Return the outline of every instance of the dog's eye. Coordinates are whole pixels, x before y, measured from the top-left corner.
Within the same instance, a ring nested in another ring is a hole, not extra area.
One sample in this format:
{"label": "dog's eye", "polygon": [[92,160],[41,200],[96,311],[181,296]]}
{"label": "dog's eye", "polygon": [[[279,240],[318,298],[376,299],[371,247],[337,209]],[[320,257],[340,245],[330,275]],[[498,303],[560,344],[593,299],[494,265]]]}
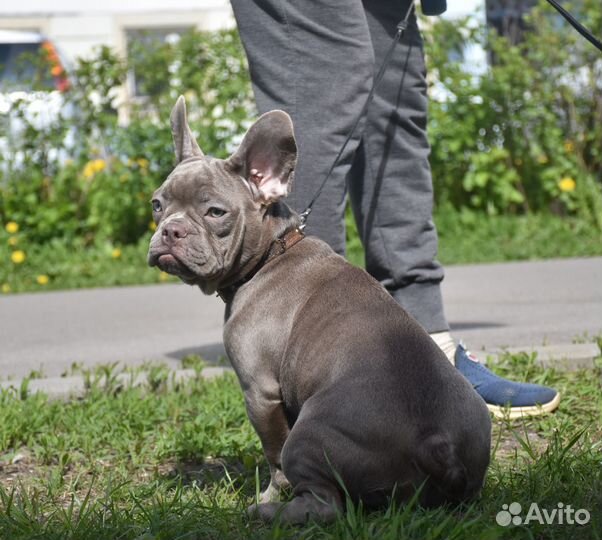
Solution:
{"label": "dog's eye", "polygon": [[162,206],[159,200],[155,199],[154,199],[151,201],[153,212],[161,212],[162,210]]}
{"label": "dog's eye", "polygon": [[216,207],[210,207],[207,213],[210,217],[218,218],[224,216],[226,213],[226,211]]}

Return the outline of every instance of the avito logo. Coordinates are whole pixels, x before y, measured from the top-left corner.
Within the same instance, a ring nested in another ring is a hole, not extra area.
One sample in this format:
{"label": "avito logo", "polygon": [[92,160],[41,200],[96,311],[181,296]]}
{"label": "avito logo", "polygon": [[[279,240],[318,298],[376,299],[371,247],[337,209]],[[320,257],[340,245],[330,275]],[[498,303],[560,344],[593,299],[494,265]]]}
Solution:
{"label": "avito logo", "polygon": [[501,511],[496,516],[496,521],[500,526],[519,525],[527,525],[534,522],[541,524],[575,525],[586,525],[590,520],[591,516],[589,511],[585,509],[573,509],[570,504],[566,505],[560,501],[555,508],[549,510],[544,508],[540,508],[537,503],[531,503],[524,519],[521,514],[523,509],[521,504],[517,502],[513,502],[510,504],[504,504]]}

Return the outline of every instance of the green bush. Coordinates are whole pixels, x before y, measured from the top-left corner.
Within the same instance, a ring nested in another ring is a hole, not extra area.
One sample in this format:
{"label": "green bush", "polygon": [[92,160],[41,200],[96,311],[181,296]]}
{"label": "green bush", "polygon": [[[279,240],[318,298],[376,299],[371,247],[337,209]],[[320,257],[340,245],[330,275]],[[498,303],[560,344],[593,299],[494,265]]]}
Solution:
{"label": "green bush", "polygon": [[[70,76],[73,85],[64,95],[64,113],[45,129],[38,129],[27,119],[25,100],[17,101],[0,122],[1,126],[9,116],[20,118],[26,127],[21,137],[8,141],[8,149],[0,157],[0,262],[0,283],[17,288],[19,274],[32,281],[41,272],[27,266],[36,258],[34,246],[50,245],[57,254],[89,248],[100,255],[131,244],[136,254],[153,225],[148,200],[175,164],[168,117],[179,93],[187,97],[190,124],[204,152],[221,158],[231,153],[256,115],[244,54],[235,30],[210,33],[189,31],[176,43],[156,43],[142,35],[130,45],[127,63],[105,46],[91,59],[79,60]],[[602,232],[602,63],[598,52],[557,18],[543,0],[528,18],[531,29],[516,46],[483,28],[472,28],[469,22],[437,21],[425,35],[431,82],[448,97],[431,101],[429,130],[436,201],[450,215],[467,213],[506,214],[542,213],[573,217]],[[477,78],[461,63],[450,61],[450,54],[471,43],[480,43],[492,52],[492,68]],[[578,17],[597,34],[602,36],[602,7],[599,0],[583,0]],[[122,88],[129,74],[134,73],[141,96],[124,103]],[[356,229],[348,223],[350,249],[359,263],[361,251]],[[9,232],[17,225],[19,234]]]}
{"label": "green bush", "polygon": [[[466,207],[490,213],[554,212],[560,214],[579,214],[602,230],[602,63],[599,52],[568,26],[545,2],[541,0],[526,20],[530,29],[519,44],[513,45],[505,38],[483,28],[473,28],[468,20],[458,22],[438,21],[427,35],[427,51],[432,79],[440,93],[448,97],[431,103],[429,131],[432,144],[432,164],[437,202],[451,204],[456,208]],[[450,52],[459,52],[467,44],[480,44],[490,52],[492,64],[485,74],[477,78],[459,63],[450,61]],[[579,19],[596,34],[602,35],[602,6],[598,0],[585,0],[580,3]]]}
{"label": "green bush", "polygon": [[[208,33],[191,30],[176,43],[150,46],[143,40],[132,48],[128,63],[122,62],[110,48],[102,47],[93,59],[78,61],[71,76],[74,85],[64,96],[66,113],[44,129],[36,129],[26,116],[27,103],[23,100],[15,103],[9,114],[20,119],[25,125],[24,133],[17,140],[9,141],[9,151],[0,158],[0,223],[17,222],[22,239],[39,244],[57,238],[70,242],[83,240],[84,246],[96,243],[133,244],[152,226],[149,201],[153,192],[173,168],[174,162],[169,121],[170,111],[179,93],[186,95],[190,111],[190,124],[205,152],[222,157],[236,146],[235,141],[250,123],[255,115],[244,56],[235,31]],[[144,96],[127,103],[120,102],[120,88],[130,70],[136,72]],[[127,125],[119,120],[119,108],[122,118],[128,116]]]}

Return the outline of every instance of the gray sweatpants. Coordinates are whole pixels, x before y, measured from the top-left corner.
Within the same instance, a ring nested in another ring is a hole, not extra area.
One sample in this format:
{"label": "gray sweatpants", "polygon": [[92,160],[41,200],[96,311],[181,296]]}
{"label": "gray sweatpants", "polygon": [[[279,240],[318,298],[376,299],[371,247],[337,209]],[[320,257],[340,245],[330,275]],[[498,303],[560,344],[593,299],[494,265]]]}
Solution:
{"label": "gray sweatpants", "polygon": [[[413,16],[410,25],[394,56],[367,114],[315,205],[308,221],[307,232],[326,240],[340,255],[345,253],[344,208],[348,192],[365,249],[367,270],[431,333],[448,330],[440,291],[443,269],[436,260],[437,236],[432,219],[432,180],[428,160],[426,79],[422,43],[416,20]],[[260,113],[277,108],[287,111],[293,119],[299,152],[293,189],[288,202],[297,211],[303,211],[321,183],[365,102],[374,76],[409,5],[405,0],[231,0],[242,41],[248,57],[254,92]]]}

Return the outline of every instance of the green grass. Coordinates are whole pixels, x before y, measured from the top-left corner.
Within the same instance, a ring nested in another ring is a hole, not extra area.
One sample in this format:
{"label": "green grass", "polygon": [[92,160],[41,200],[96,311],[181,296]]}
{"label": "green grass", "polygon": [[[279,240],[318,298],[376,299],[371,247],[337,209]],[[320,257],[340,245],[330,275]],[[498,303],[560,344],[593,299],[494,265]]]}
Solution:
{"label": "green grass", "polygon": [[[155,268],[148,267],[146,260],[150,235],[146,235],[135,245],[121,246],[117,247],[107,243],[96,245],[84,246],[80,242],[54,241],[44,245],[29,244],[22,240],[17,246],[11,248],[7,245],[0,245],[0,260],[6,261],[0,267],[0,295],[3,287],[8,288],[8,293],[23,292],[36,292],[52,290],[158,283],[177,280]],[[11,261],[11,253],[17,249],[22,250],[26,257],[24,262],[16,264]],[[38,284],[37,278],[41,275],[48,276],[48,284]]]}
{"label": "green grass", "polygon": [[[263,486],[268,476],[257,439],[247,419],[239,386],[233,375],[208,382],[200,378],[178,386],[168,385],[166,370],[157,369],[149,388],[120,388],[113,382],[102,388],[91,375],[90,389],[84,398],[68,402],[50,401],[45,396],[3,392],[0,398],[0,539],[233,539],[257,538],[340,539],[392,539],[479,538],[596,539],[602,536],[602,368],[570,373],[540,369],[529,356],[507,356],[496,369],[515,378],[553,385],[564,395],[560,409],[555,415],[524,421],[496,421],[492,446],[492,462],[482,497],[469,507],[426,510],[412,505],[388,508],[370,514],[353,507],[335,523],[328,526],[312,524],[296,529],[277,525],[270,527],[245,520],[244,510],[256,494],[256,471]],[[505,528],[496,524],[495,515],[510,502],[520,502],[525,510],[533,502],[551,511],[559,502],[590,511],[592,522],[583,526],[532,524]],[[108,367],[103,373],[114,382]]]}
{"label": "green grass", "polygon": [[511,261],[574,257],[602,256],[602,231],[581,219],[539,214],[519,216],[488,216],[467,212],[454,213],[448,209],[435,214],[435,219],[439,235],[439,258],[444,265]]}
{"label": "green grass", "polygon": [[[445,265],[548,258],[602,255],[602,233],[581,220],[545,215],[511,216],[488,216],[467,212],[458,212],[443,208],[434,215],[439,233],[439,259]],[[29,244],[17,234],[18,243],[15,247],[8,244],[9,236],[0,230],[0,272],[0,294],[19,292],[156,283],[176,280],[146,265],[146,259],[150,232],[135,245],[117,247],[107,243],[87,246],[79,242],[54,241],[44,245]],[[349,232],[348,257],[352,263],[362,266],[364,259],[363,250],[349,212],[347,222]],[[22,250],[26,257],[24,262],[17,264],[11,261],[11,254],[16,250]],[[48,284],[39,284],[37,280],[40,275],[48,276]],[[119,257],[114,257],[115,249],[119,249]]]}
{"label": "green grass", "polygon": [[[517,216],[500,215],[492,216],[466,211],[455,211],[449,208],[436,210],[434,217],[439,236],[439,250],[438,259],[445,265],[503,262],[507,261],[596,256],[602,255],[602,232],[582,219],[540,214]],[[363,266],[364,256],[361,244],[355,235],[355,228],[348,214],[347,222],[348,228],[352,231],[348,242],[348,259],[355,264]]]}

